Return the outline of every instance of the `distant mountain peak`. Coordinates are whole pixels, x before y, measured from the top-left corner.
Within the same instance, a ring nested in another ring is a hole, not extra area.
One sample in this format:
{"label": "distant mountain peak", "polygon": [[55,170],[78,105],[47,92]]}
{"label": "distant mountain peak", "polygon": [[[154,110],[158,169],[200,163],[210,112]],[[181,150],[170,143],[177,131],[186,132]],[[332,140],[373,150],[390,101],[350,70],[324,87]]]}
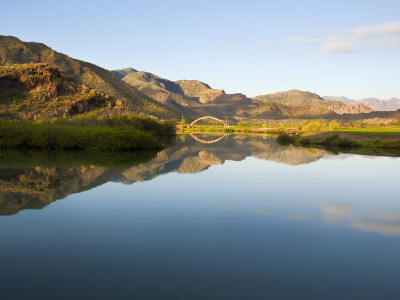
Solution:
{"label": "distant mountain peak", "polygon": [[396,98],[392,98],[387,100],[383,100],[373,97],[366,98],[359,100],[348,99],[348,98],[341,96],[340,97],[336,96],[324,96],[323,98],[327,100],[335,100],[343,102],[347,104],[350,104],[361,103],[366,106],[376,111],[395,111],[399,109],[400,109],[400,99]]}
{"label": "distant mountain peak", "polygon": [[122,69],[112,70],[111,73],[117,77],[117,78],[122,79],[126,76],[131,73],[138,72],[137,70],[132,68],[133,67],[127,67]]}

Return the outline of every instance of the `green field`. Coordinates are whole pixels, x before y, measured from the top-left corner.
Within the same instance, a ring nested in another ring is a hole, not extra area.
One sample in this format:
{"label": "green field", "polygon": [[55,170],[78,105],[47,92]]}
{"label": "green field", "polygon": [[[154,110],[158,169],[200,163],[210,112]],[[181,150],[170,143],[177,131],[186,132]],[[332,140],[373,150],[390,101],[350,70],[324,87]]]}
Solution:
{"label": "green field", "polygon": [[339,131],[344,132],[350,132],[354,134],[363,133],[396,133],[400,134],[400,128],[350,128],[346,128]]}

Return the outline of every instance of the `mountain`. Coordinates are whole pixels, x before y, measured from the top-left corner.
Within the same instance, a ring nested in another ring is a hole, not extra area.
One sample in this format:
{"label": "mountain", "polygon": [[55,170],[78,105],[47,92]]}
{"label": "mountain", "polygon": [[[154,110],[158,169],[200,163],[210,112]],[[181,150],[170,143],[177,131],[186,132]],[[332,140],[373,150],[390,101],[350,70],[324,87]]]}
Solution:
{"label": "mountain", "polygon": [[395,111],[399,109],[400,109],[400,99],[396,98],[392,98],[387,100],[382,100],[375,98],[366,98],[359,100],[348,99],[348,98],[341,96],[342,97],[332,96],[324,96],[323,98],[327,100],[336,100],[341,101],[345,103],[352,104],[358,104],[360,103],[371,108],[372,109],[376,111]]}
{"label": "mountain", "polygon": [[131,112],[132,108],[126,100],[120,100],[98,91],[89,89],[88,87],[77,82],[71,77],[67,77],[54,65],[40,63],[36,64],[30,63],[31,64],[0,65],[0,118],[11,119],[31,120],[40,117],[44,117],[49,118],[53,117],[70,116],[91,111],[98,115],[111,115]]}
{"label": "mountain", "polygon": [[[346,104],[340,101],[332,100],[325,100],[318,95],[313,93],[296,90],[289,90],[291,91],[280,92],[272,94],[258,96],[253,98],[254,100],[259,101],[263,103],[275,103],[284,105],[292,107],[298,107],[299,109],[310,108],[316,107],[334,112],[341,115],[346,114],[350,114],[369,113],[373,110],[362,104]],[[324,110],[320,111],[324,113]]]}
{"label": "mountain", "polygon": [[128,75],[129,74],[133,72],[137,72],[138,71],[132,68],[123,68],[125,69],[120,69],[111,71],[111,73],[117,77],[117,78],[121,79]]}
{"label": "mountain", "polygon": [[131,72],[122,79],[122,80],[153,99],[165,105],[169,108],[191,119],[206,115],[211,115],[222,118],[233,116],[239,116],[239,112],[248,106],[254,104],[253,101],[242,94],[226,94],[224,90],[212,89],[208,84],[195,80],[184,80],[172,81],[160,77],[151,73],[142,71]]}
{"label": "mountain", "polygon": [[331,100],[338,101],[342,102],[346,104],[352,104],[357,100],[350,99],[343,96],[323,96],[322,98],[326,100]]}
{"label": "mountain", "polygon": [[400,99],[394,98],[392,98],[388,100],[382,100],[375,98],[366,98],[359,101],[362,103],[368,106],[377,111],[394,111],[400,109]]}
{"label": "mountain", "polygon": [[18,38],[10,36],[0,36],[0,65],[23,64],[32,62],[39,63],[53,64],[59,68],[65,75],[70,76],[77,82],[99,92],[103,93],[120,100],[126,100],[134,112],[151,115],[161,118],[166,118],[177,117],[177,115],[160,103],[145,95],[115,76],[109,71],[90,63],[74,59],[64,54],[55,51],[42,43],[28,42],[21,42]]}

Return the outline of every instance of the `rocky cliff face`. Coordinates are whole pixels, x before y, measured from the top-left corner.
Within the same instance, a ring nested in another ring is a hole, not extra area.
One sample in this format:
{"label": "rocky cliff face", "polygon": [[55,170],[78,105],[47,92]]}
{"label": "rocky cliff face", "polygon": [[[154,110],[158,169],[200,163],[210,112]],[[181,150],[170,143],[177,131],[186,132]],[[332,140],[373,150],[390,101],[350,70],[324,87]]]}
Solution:
{"label": "rocky cliff face", "polygon": [[351,104],[344,105],[340,104],[336,104],[329,106],[329,109],[341,115],[346,114],[350,114],[369,113],[373,111],[370,107],[369,107],[361,103],[355,103]]}
{"label": "rocky cliff face", "polygon": [[52,117],[69,116],[92,111],[98,114],[109,115],[116,113],[127,113],[132,111],[132,107],[124,100],[119,100],[104,93],[89,89],[88,87],[77,82],[72,78],[67,76],[61,72],[59,68],[54,65],[44,64],[19,64],[3,66],[0,65],[0,100],[0,117],[11,119],[35,119],[39,117],[44,117],[48,118]]}

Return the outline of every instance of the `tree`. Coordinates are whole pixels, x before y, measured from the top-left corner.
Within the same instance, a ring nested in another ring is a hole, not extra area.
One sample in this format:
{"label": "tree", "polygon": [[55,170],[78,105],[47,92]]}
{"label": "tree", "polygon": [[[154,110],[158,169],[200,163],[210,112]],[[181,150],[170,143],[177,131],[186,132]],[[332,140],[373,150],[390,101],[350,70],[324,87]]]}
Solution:
{"label": "tree", "polygon": [[341,128],[341,123],[336,120],[332,120],[329,124],[329,129],[332,131],[340,130],[342,127]]}
{"label": "tree", "polygon": [[188,121],[186,119],[182,118],[181,122],[180,120],[180,125],[187,125],[188,123]]}
{"label": "tree", "polygon": [[309,123],[305,126],[305,131],[310,132],[316,132],[320,131],[322,127],[326,125],[322,120],[314,120],[314,121],[307,122]]}

